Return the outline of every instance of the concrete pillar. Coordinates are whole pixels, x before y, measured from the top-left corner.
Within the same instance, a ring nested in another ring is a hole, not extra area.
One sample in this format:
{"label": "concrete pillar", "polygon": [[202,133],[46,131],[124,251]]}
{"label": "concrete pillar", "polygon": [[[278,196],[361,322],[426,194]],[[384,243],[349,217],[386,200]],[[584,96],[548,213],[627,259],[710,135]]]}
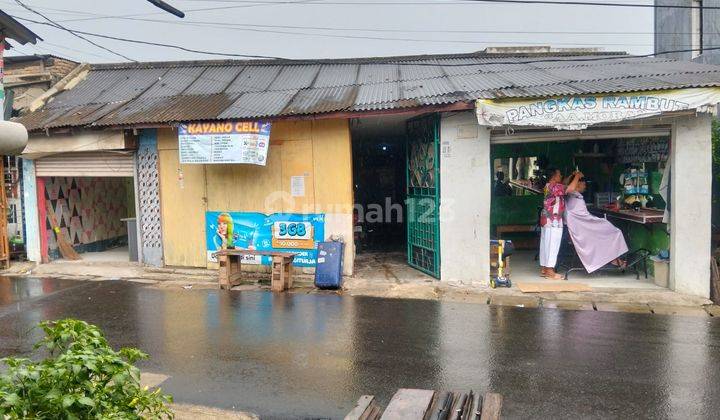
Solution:
{"label": "concrete pillar", "polygon": [[27,159],[23,159],[22,163],[23,199],[23,206],[25,229],[25,242],[28,261],[41,262],[40,228],[39,224],[36,177],[34,160]]}
{"label": "concrete pillar", "polygon": [[443,115],[441,121],[440,139],[441,143],[440,170],[441,197],[440,210],[441,280],[445,281],[478,282],[485,283],[489,280],[490,266],[489,258],[491,181],[490,172],[490,130],[480,126],[473,111],[466,112]]}
{"label": "concrete pillar", "polygon": [[709,287],[711,248],[711,196],[712,170],[711,117],[708,113],[677,118],[673,123],[671,145],[671,210],[670,231],[671,235],[670,248],[671,259],[670,266],[670,286],[674,291],[708,298],[710,291]]}

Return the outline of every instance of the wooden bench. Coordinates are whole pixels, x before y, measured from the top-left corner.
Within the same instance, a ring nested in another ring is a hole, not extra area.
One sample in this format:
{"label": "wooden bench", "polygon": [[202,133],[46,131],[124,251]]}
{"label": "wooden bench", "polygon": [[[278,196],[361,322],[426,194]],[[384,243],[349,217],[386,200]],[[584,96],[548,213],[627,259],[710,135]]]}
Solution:
{"label": "wooden bench", "polygon": [[236,249],[225,249],[217,252],[213,254],[217,259],[219,263],[219,285],[221,289],[229,289],[239,284],[241,279],[241,270],[242,260],[244,256],[267,256],[271,257],[271,290],[281,292],[292,287],[292,265],[295,254],[286,252],[264,251]]}

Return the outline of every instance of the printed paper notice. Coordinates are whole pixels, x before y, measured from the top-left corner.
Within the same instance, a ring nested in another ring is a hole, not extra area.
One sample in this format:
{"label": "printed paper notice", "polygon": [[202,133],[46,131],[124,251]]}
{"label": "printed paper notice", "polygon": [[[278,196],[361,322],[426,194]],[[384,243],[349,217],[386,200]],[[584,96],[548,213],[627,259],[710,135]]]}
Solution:
{"label": "printed paper notice", "polygon": [[305,197],[305,176],[292,176],[290,184],[291,194],[292,197]]}
{"label": "printed paper notice", "polygon": [[187,164],[222,164],[237,163],[262,165],[266,164],[269,145],[271,124],[267,122],[256,121],[254,122],[225,122],[180,124],[178,132],[180,163]]}

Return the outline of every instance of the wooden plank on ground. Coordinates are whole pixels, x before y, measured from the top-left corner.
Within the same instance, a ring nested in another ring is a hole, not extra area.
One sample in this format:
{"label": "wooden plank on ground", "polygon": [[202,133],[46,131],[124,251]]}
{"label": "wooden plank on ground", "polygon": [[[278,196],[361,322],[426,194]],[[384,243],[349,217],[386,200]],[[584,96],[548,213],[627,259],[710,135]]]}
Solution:
{"label": "wooden plank on ground", "polygon": [[460,420],[465,407],[468,396],[465,392],[455,392],[456,397],[449,417],[449,419],[454,420]]}
{"label": "wooden plank on ground", "polygon": [[430,406],[435,392],[432,390],[410,389],[399,389],[391,400],[381,418],[383,420],[421,420]]}
{"label": "wooden plank on ground", "polygon": [[463,420],[476,420],[480,419],[481,412],[483,403],[483,398],[481,394],[475,393],[472,398],[472,400],[468,410],[464,415]]}
{"label": "wooden plank on ground", "polygon": [[487,392],[483,399],[481,415],[479,420],[499,420],[502,406],[503,398],[500,394]]}
{"label": "wooden plank on ground", "polygon": [[358,400],[354,408],[345,416],[345,420],[358,420],[362,418],[367,413],[371,410],[374,404],[375,400],[374,396],[370,395],[362,395]]}
{"label": "wooden plank on ground", "polygon": [[440,391],[435,394],[430,409],[426,413],[425,420],[444,420],[448,418],[448,414],[451,408],[452,400],[452,393],[445,391]]}
{"label": "wooden plank on ground", "polygon": [[369,410],[362,416],[361,416],[360,420],[379,420],[382,413],[381,409],[378,405],[374,404],[373,404]]}
{"label": "wooden plank on ground", "polygon": [[585,284],[577,283],[572,283],[565,281],[557,281],[552,283],[526,282],[520,282],[516,283],[517,288],[524,293],[558,292],[588,292],[593,291],[591,287]]}

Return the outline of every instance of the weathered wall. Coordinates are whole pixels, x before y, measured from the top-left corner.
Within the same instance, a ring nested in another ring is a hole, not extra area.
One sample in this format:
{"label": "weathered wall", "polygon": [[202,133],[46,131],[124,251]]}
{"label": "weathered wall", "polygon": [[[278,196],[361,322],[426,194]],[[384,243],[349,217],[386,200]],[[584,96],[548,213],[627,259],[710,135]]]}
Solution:
{"label": "weathered wall", "polygon": [[69,60],[59,58],[38,56],[35,60],[18,60],[12,57],[6,59],[5,64],[5,81],[6,89],[14,91],[13,109],[17,112],[21,112],[29,106],[34,99],[38,97],[65,76],[79,64]]}
{"label": "weathered wall", "polygon": [[49,155],[69,152],[85,152],[111,150],[120,150],[133,148],[132,147],[122,130],[85,130],[67,134],[62,134],[50,136],[43,134],[36,134],[30,135],[27,145],[23,152],[23,156],[34,159]]}
{"label": "weathered wall", "polygon": [[[205,223],[205,211],[238,211],[270,213],[281,212],[308,213],[326,213],[325,238],[333,234],[341,234],[347,243],[344,261],[344,274],[351,274],[353,269],[352,222],[352,169],[349,125],[347,120],[322,120],[318,121],[281,121],[273,123],[267,165],[179,165],[177,132],[169,129],[158,131],[158,142],[165,265],[206,266]],[[290,180],[292,176],[305,176],[305,197],[290,197]]]}
{"label": "weathered wall", "polygon": [[[690,48],[691,42],[691,9],[665,8],[655,8],[654,30],[655,34],[655,53],[659,53],[667,51],[676,51]],[[691,0],[655,0],[655,5],[660,6],[682,5],[687,6],[691,5]],[[661,58],[666,58],[684,60],[691,60],[691,52],[679,53],[663,54]]]}
{"label": "weathered wall", "polygon": [[703,10],[703,53],[696,61],[704,62],[710,64],[720,64],[720,36],[720,0],[703,0],[703,7],[714,7],[717,9],[707,9]]}
{"label": "weathered wall", "polygon": [[205,249],[205,214],[206,208],[205,171],[204,165],[180,165],[178,156],[177,133],[171,129],[158,130],[158,166],[160,174],[160,190],[161,216],[164,264],[171,266],[204,267],[206,263]]}
{"label": "weathered wall", "polygon": [[441,193],[440,217],[441,269],[441,281],[486,282],[489,277],[490,269],[489,253],[491,179],[488,175],[491,167],[490,156],[490,133],[488,129],[479,126],[473,111],[443,115],[441,121],[441,146],[440,171]]}
{"label": "weathered wall", "polygon": [[671,191],[670,252],[671,256],[670,271],[670,287],[676,291],[709,298],[710,261],[711,255],[711,180],[712,176],[711,159],[711,117],[708,113],[678,118],[673,122],[671,150]]}
{"label": "weathered wall", "polygon": [[[655,18],[654,26],[655,30],[655,53],[691,49],[692,30],[691,19],[692,9],[665,8],[654,8]],[[720,7],[720,0],[703,0],[702,4],[705,8],[702,12],[702,47],[704,52],[693,60],[709,64],[720,64],[720,50],[711,49],[720,47],[720,9],[707,9],[711,7]],[[692,0],[656,0],[654,5],[663,6],[674,5],[693,6]],[[659,57],[683,60],[689,60],[693,57],[690,51],[662,55]]]}

